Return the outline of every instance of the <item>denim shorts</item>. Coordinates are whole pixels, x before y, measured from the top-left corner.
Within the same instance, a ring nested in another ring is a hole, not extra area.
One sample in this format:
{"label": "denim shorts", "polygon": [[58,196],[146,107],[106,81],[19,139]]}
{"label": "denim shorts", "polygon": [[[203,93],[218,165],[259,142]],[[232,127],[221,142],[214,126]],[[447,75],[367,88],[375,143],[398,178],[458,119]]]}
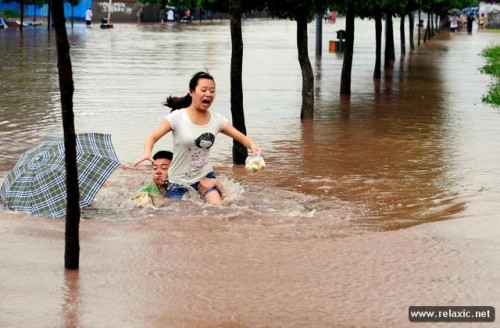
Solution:
{"label": "denim shorts", "polygon": [[[167,198],[181,200],[186,193],[188,193],[188,187],[179,184],[168,182],[167,191]],[[199,182],[197,182],[191,185],[190,186],[190,187],[199,192]],[[215,173],[212,171],[206,175],[206,178],[216,178]],[[210,192],[216,190],[214,191],[218,190],[214,187],[206,191],[202,196],[203,196]]]}

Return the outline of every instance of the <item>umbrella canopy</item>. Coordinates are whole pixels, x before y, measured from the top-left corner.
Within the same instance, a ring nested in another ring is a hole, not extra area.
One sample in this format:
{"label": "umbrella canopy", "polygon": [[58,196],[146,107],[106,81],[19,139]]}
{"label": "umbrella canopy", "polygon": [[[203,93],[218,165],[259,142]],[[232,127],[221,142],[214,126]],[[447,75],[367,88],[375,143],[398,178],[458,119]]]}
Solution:
{"label": "umbrella canopy", "polygon": [[[55,136],[47,140],[23,153],[18,162],[5,179],[0,190],[0,202],[8,209],[46,215],[55,218],[66,215],[67,198],[66,191],[65,150],[63,136]],[[89,206],[97,193],[110,175],[120,164],[112,145],[110,135],[95,133],[76,134],[76,141],[78,177],[80,196],[80,207]]]}
{"label": "umbrella canopy", "polygon": [[448,14],[452,15],[457,14],[455,15],[459,16],[461,15],[461,11],[459,9],[453,8],[455,9],[450,9],[448,12]]}

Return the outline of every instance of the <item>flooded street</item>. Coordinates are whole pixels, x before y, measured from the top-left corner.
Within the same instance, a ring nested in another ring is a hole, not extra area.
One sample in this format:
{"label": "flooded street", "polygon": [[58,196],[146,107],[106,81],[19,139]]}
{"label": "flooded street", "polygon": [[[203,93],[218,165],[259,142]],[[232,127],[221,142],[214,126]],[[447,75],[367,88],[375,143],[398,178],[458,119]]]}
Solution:
{"label": "flooded street", "polygon": [[[109,133],[122,164],[104,185],[91,207],[84,210],[80,227],[81,256],[79,272],[64,272],[64,221],[0,210],[0,327],[367,327],[409,327],[408,306],[418,305],[500,305],[498,243],[500,235],[500,110],[480,102],[491,80],[478,69],[485,63],[480,51],[498,43],[498,33],[443,33],[401,58],[397,36],[395,69],[378,82],[372,81],[375,48],[373,22],[357,20],[350,101],[339,96],[342,54],[328,52],[328,41],[345,25],[342,17],[336,23],[323,25],[323,56],[315,59],[315,22],[309,25],[310,58],[315,74],[316,105],[314,122],[299,121],[302,83],[295,45],[295,23],[276,20],[245,20],[243,26],[244,48],[243,84],[247,133],[263,148],[267,169],[250,175],[240,166],[232,166],[231,140],[221,134],[212,150],[214,169],[230,193],[222,207],[207,206],[196,199],[180,202],[166,201],[157,207],[133,208],[132,196],[149,178],[149,167],[133,168],[131,164],[141,155],[145,138],[168,111],[162,104],[168,95],[185,95],[191,74],[206,69],[215,77],[217,96],[211,109],[231,118],[229,79],[231,47],[228,21],[188,25],[115,25],[115,29],[101,30],[77,25],[69,34],[75,86],[74,103],[76,131]],[[12,30],[0,30],[0,184],[15,164],[21,153],[49,136],[62,132],[54,35],[48,37],[46,29],[26,30],[22,34]],[[158,143],[156,149],[172,149],[171,135]]]}

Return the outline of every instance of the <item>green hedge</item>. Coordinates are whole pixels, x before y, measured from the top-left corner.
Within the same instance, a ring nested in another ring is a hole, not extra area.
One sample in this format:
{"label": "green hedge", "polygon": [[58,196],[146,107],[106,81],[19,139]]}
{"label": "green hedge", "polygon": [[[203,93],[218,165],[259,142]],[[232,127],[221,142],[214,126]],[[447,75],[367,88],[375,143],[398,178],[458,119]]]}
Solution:
{"label": "green hedge", "polygon": [[487,60],[487,64],[481,68],[481,72],[483,73],[492,75],[494,80],[490,85],[490,89],[488,93],[482,97],[482,101],[500,107],[500,46],[489,48],[483,51],[482,54]]}

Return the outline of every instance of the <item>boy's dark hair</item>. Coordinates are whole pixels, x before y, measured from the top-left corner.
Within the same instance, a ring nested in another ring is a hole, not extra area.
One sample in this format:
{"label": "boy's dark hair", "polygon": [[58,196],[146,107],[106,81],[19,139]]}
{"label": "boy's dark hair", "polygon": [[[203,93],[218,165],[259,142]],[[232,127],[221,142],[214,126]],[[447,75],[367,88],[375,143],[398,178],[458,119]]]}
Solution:
{"label": "boy's dark hair", "polygon": [[173,153],[169,151],[159,151],[155,153],[153,157],[154,160],[161,158],[171,160],[173,159]]}

